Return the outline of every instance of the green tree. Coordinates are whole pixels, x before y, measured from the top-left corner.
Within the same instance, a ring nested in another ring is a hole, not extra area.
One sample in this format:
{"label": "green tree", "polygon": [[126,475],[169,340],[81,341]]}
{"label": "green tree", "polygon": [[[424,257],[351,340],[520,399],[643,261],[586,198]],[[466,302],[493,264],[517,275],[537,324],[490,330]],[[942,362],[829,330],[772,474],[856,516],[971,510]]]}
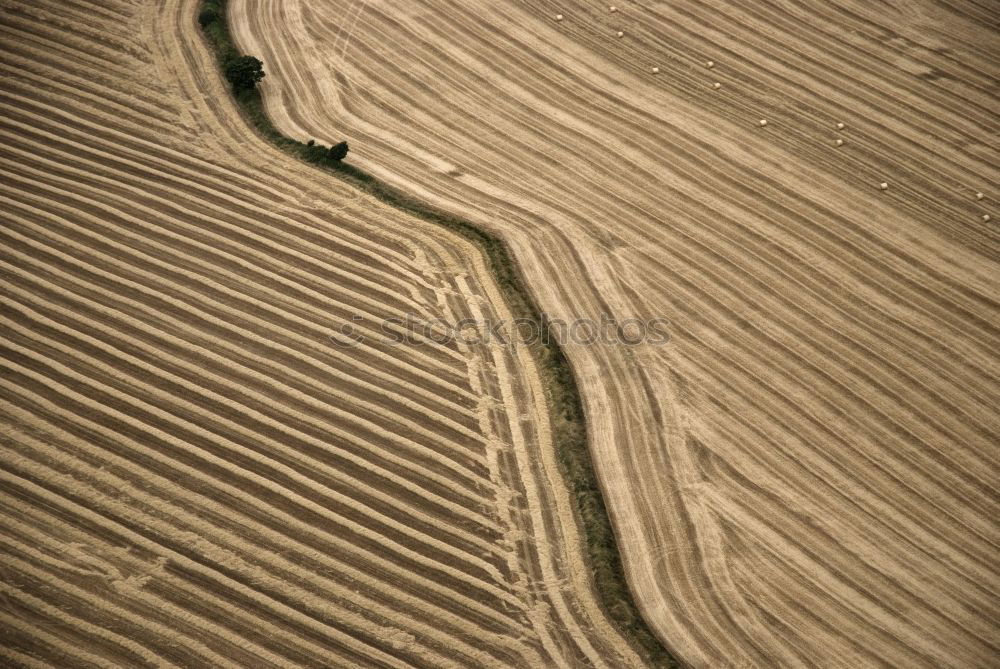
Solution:
{"label": "green tree", "polygon": [[251,90],[255,88],[257,84],[265,75],[262,66],[262,62],[258,59],[252,56],[242,56],[234,59],[226,65],[225,72],[226,79],[229,81],[235,91]]}
{"label": "green tree", "polygon": [[343,141],[330,148],[329,155],[330,158],[337,161],[341,161],[348,154],[349,148],[347,141]]}
{"label": "green tree", "polygon": [[200,25],[204,28],[210,24],[218,20],[219,16],[218,9],[212,6],[208,6],[201,11],[198,18]]}

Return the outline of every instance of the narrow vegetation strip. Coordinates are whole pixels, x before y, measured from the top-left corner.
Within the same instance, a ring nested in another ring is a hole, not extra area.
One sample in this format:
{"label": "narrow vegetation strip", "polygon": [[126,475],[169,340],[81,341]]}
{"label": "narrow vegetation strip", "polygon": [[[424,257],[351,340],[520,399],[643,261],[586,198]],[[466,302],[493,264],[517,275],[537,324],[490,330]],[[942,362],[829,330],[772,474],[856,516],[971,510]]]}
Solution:
{"label": "narrow vegetation strip", "polygon": [[[659,641],[643,620],[628,588],[615,538],[590,457],[582,402],[569,362],[553,336],[537,337],[530,347],[538,362],[551,410],[552,436],[562,470],[582,525],[590,569],[599,600],[612,621],[650,664],[659,667],[676,667],[680,664]],[[547,320],[527,291],[505,243],[500,239],[468,222],[423,204],[358,168],[340,161],[344,154],[310,142],[299,142],[280,133],[267,116],[260,92],[253,84],[233,87],[233,95],[242,113],[259,133],[277,147],[324,170],[405,213],[448,228],[474,243],[484,252],[489,267],[516,319],[529,319],[539,331],[548,331]],[[204,0],[198,18],[222,71],[226,73],[236,62],[247,59],[239,53],[229,31],[225,0]]]}

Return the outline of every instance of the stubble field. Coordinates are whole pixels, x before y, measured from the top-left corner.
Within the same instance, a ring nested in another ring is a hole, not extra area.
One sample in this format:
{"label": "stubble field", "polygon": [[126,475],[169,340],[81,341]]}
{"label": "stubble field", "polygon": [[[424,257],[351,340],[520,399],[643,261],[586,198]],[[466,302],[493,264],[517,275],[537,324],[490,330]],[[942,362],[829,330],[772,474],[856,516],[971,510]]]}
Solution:
{"label": "stubble field", "polygon": [[[455,234],[400,213],[269,146],[241,119],[198,29],[196,0],[37,0],[0,6],[0,406],[0,618],[0,665],[22,667],[301,667],[636,666],[640,658],[609,622],[592,594],[572,508],[553,453],[545,395],[533,359],[521,349],[458,341],[398,347],[382,341],[376,325],[389,319],[502,321],[511,318],[479,250]],[[330,337],[348,323],[369,337],[360,345],[336,347]]]}
{"label": "stubble field", "polygon": [[624,0],[614,13],[606,4],[580,0],[530,2],[230,0],[231,18],[240,48],[261,58],[270,73],[262,86],[269,114],[286,136],[352,143],[351,161],[409,193],[505,237],[539,305],[554,318],[669,318],[672,340],[668,346],[572,346],[567,349],[585,402],[591,448],[636,599],[660,638],[692,666],[988,667],[998,655],[997,491],[1000,384],[1000,231],[998,227],[1000,42],[993,2],[660,2]]}

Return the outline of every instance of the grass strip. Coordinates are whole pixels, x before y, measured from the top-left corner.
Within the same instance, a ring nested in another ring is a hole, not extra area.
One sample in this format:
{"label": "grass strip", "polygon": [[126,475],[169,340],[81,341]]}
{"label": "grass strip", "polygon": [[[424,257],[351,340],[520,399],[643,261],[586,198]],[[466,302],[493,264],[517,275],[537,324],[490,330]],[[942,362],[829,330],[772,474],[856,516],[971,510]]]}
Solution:
{"label": "grass strip", "polygon": [[[598,599],[610,619],[645,660],[654,667],[681,667],[679,661],[662,645],[641,616],[627,584],[615,537],[590,457],[583,406],[571,366],[554,336],[541,336],[529,348],[536,357],[551,410],[552,437],[562,472],[571,494],[582,529],[588,562]],[[354,166],[330,158],[328,148],[287,138],[275,127],[266,113],[260,92],[255,88],[232,93],[243,115],[260,134],[278,148],[325,171],[373,196],[379,200],[412,216],[440,225],[465,237],[481,249],[514,317],[530,321],[538,332],[548,332],[548,322],[526,289],[505,242],[471,223],[427,205]],[[227,24],[226,0],[203,0],[198,18],[222,72],[228,63],[240,56]]]}

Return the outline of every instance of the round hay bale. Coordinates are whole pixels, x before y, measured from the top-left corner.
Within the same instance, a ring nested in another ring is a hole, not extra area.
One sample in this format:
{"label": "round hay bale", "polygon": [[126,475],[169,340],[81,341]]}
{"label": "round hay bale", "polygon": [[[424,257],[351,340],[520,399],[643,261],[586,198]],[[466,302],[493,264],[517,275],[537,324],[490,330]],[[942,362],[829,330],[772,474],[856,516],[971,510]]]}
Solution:
{"label": "round hay bale", "polygon": [[984,194],[981,192],[977,192],[975,195],[975,196],[977,200],[981,200],[984,198]]}
{"label": "round hay bale", "polygon": [[564,17],[562,14],[557,14],[555,17],[556,21],[563,21]]}
{"label": "round hay bale", "polygon": [[709,60],[709,61],[706,62],[706,67],[708,67],[710,69],[714,67],[715,65],[714,61]]}
{"label": "round hay bale", "polygon": [[653,74],[658,74],[660,71],[660,69],[661,68],[653,66],[651,71],[652,71]]}
{"label": "round hay bale", "polygon": [[617,7],[612,5],[612,6],[609,7],[609,11],[613,13],[618,11],[618,9]]}
{"label": "round hay bale", "polygon": [[845,128],[845,124],[842,122],[838,122],[836,125],[837,129],[840,130],[844,129]]}
{"label": "round hay bale", "polygon": [[758,124],[762,127],[766,126],[768,123],[769,122],[765,119],[761,119]]}
{"label": "round hay bale", "polygon": [[991,220],[991,216],[988,214],[984,214],[983,216],[982,214],[982,219],[984,222],[988,222]]}
{"label": "round hay bale", "polygon": [[711,86],[715,89],[720,89],[722,85],[720,82],[714,82]]}
{"label": "round hay bale", "polygon": [[887,182],[883,182],[879,184],[879,189],[885,191],[883,190],[887,190],[889,186]]}
{"label": "round hay bale", "polygon": [[624,36],[624,32],[622,31],[618,31],[617,33],[617,37],[620,38],[621,38]]}
{"label": "round hay bale", "polygon": [[841,139],[836,139],[835,141],[835,145],[838,146],[838,147],[843,145],[844,141]]}

